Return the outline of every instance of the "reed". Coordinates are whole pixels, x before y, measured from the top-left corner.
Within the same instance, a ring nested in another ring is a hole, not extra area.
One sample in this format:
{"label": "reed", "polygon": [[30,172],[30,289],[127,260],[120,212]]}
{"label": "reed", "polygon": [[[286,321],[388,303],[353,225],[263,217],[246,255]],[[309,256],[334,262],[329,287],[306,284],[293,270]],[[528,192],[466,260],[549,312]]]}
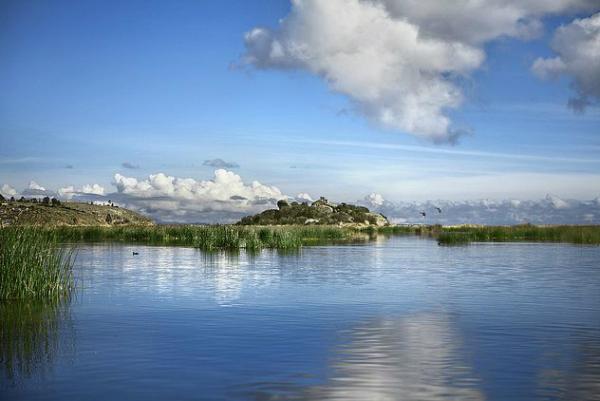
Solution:
{"label": "reed", "polygon": [[518,225],[516,226],[494,226],[472,227],[444,227],[437,237],[439,245],[446,245],[463,244],[473,242],[517,242],[521,241],[542,242],[559,242],[579,244],[600,244],[600,226],[548,226]]}
{"label": "reed", "polygon": [[61,227],[41,229],[44,234],[56,241],[63,242],[115,242],[191,246],[206,250],[229,250],[242,249],[257,250],[265,248],[288,249],[298,248],[304,245],[342,241],[359,238],[362,233],[352,229],[333,226],[249,226],[227,225],[197,226],[189,225],[162,225],[156,226],[96,227]]}
{"label": "reed", "polygon": [[33,228],[12,227],[0,229],[0,300],[37,299],[58,299],[64,296],[68,296],[73,288],[73,252],[60,246],[55,237]]}

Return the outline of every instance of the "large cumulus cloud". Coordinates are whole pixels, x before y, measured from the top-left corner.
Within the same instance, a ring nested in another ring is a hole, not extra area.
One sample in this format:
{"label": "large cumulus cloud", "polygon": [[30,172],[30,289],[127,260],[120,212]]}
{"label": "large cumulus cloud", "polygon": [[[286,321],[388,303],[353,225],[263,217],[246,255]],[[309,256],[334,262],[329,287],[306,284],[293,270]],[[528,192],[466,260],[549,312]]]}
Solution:
{"label": "large cumulus cloud", "polygon": [[72,199],[77,196],[81,197],[88,195],[94,195],[103,196],[105,193],[105,188],[97,184],[87,184],[78,189],[71,185],[66,187],[59,188],[57,192],[58,196],[63,199]]}
{"label": "large cumulus cloud", "polygon": [[3,184],[0,188],[0,195],[1,195],[7,198],[13,197],[17,195],[18,193],[15,188],[7,184]]}
{"label": "large cumulus cloud", "polygon": [[576,94],[569,101],[568,105],[576,111],[583,111],[587,106],[600,100],[600,12],[588,18],[576,19],[572,23],[558,28],[552,41],[552,47],[558,56],[547,58],[539,58],[534,62],[532,69],[535,74],[542,78],[554,77],[565,74],[573,77],[573,88]]}
{"label": "large cumulus cloud", "polygon": [[244,63],[263,69],[303,69],[322,77],[334,91],[347,95],[359,112],[378,125],[411,134],[437,142],[452,141],[464,131],[452,123],[448,113],[463,104],[464,96],[459,82],[483,64],[485,57],[483,43],[501,36],[529,38],[537,35],[541,29],[540,18],[546,14],[597,8],[597,2],[585,0],[493,0],[440,2],[435,0],[293,0],[291,12],[275,30],[257,27],[246,33]]}
{"label": "large cumulus cloud", "polygon": [[0,187],[0,192],[5,196],[19,196],[32,197],[53,196],[65,200],[102,204],[113,203],[146,214],[159,222],[170,223],[176,222],[185,223],[229,223],[237,221],[242,217],[276,207],[279,199],[293,199],[284,194],[276,187],[263,184],[257,181],[244,182],[240,176],[224,169],[216,169],[211,180],[202,180],[172,176],[162,173],[152,174],[142,179],[115,173],[112,183],[117,191],[109,192],[99,184],[89,184],[78,187],[70,185],[59,188],[56,192],[49,190],[34,182],[30,183],[29,187],[19,192],[6,184]]}
{"label": "large cumulus cloud", "polygon": [[117,173],[114,177],[114,183],[118,192],[106,196],[124,205],[149,214],[161,221],[202,222],[232,222],[243,216],[261,211],[270,208],[275,207],[278,200],[287,198],[277,187],[265,185],[257,181],[249,183],[244,183],[241,177],[233,172],[222,169],[217,169],[212,180],[198,180],[191,178],[182,178],[171,176],[161,173],[154,174],[145,179],[139,180],[133,177],[128,177]]}

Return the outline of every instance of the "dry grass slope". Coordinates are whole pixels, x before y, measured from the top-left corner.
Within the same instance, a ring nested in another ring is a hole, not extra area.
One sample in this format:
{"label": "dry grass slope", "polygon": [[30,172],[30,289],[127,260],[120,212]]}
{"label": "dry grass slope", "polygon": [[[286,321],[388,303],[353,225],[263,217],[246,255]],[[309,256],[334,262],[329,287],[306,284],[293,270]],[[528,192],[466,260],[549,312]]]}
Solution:
{"label": "dry grass slope", "polygon": [[46,227],[69,226],[125,226],[129,225],[144,226],[149,226],[154,224],[152,220],[133,211],[113,206],[96,205],[74,202],[63,202],[59,205],[46,205],[39,203],[16,201],[11,202],[5,201],[0,203],[0,225],[5,227],[14,225],[25,226],[42,226]]}

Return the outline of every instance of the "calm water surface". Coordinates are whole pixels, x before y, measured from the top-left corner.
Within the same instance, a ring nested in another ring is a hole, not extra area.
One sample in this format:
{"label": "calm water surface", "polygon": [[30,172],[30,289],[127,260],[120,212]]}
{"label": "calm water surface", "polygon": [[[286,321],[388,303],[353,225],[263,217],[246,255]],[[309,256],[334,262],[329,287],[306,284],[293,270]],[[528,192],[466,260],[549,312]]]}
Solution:
{"label": "calm water surface", "polygon": [[208,254],[188,248],[94,245],[80,247],[76,267],[80,291],[69,304],[51,308],[32,305],[1,305],[0,398],[7,400],[305,400],[600,400],[600,247],[545,244],[477,244],[465,247],[440,247],[432,240],[398,237],[362,245],[311,247],[290,255],[267,250],[257,255]]}

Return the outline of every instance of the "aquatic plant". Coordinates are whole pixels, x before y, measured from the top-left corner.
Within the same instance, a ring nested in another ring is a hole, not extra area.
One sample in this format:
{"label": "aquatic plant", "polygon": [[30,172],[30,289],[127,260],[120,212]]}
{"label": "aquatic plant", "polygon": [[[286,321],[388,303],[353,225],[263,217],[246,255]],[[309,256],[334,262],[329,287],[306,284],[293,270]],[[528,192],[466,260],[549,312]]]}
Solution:
{"label": "aquatic plant", "polygon": [[288,249],[298,248],[304,245],[349,240],[364,237],[359,231],[347,228],[332,226],[250,226],[228,225],[196,226],[192,225],[164,225],[160,226],[84,227],[66,227],[46,228],[42,230],[46,235],[59,242],[98,242],[102,241],[115,242],[191,246],[206,250],[225,250],[244,249],[257,250],[265,248]]}
{"label": "aquatic plant", "polygon": [[68,295],[74,286],[72,270],[73,262],[72,251],[60,246],[55,236],[48,235],[43,231],[35,228],[15,227],[0,229],[0,300],[33,299],[56,299]]}
{"label": "aquatic plant", "polygon": [[457,227],[444,227],[441,232],[437,237],[438,243],[442,245],[463,244],[471,242],[514,242],[521,241],[544,242],[561,242],[579,244],[600,244],[600,226],[546,226],[524,225],[518,225],[516,226],[497,226]]}

